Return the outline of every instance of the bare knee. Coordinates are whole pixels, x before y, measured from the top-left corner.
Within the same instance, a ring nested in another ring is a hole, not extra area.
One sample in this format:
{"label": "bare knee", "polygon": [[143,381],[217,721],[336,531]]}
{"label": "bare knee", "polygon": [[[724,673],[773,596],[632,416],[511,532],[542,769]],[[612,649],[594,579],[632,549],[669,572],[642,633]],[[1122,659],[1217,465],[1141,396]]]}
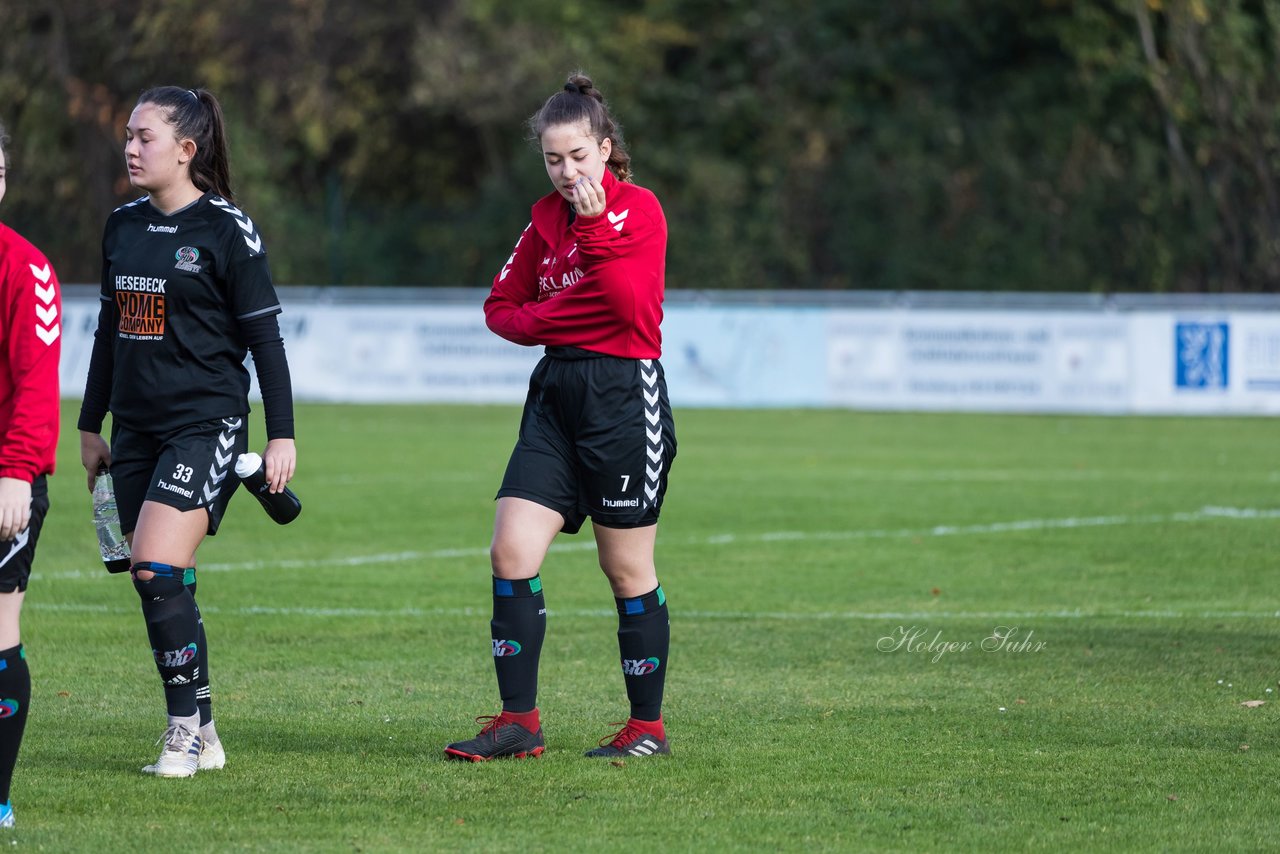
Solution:
{"label": "bare knee", "polygon": [[608,580],[615,596],[621,598],[630,598],[644,595],[653,591],[658,585],[656,570],[652,559],[639,558],[626,560],[600,560],[601,568]]}
{"label": "bare knee", "polygon": [[490,548],[490,560],[494,577],[512,580],[531,578],[538,574],[543,554],[535,550],[523,549],[517,544],[506,540],[495,539]]}

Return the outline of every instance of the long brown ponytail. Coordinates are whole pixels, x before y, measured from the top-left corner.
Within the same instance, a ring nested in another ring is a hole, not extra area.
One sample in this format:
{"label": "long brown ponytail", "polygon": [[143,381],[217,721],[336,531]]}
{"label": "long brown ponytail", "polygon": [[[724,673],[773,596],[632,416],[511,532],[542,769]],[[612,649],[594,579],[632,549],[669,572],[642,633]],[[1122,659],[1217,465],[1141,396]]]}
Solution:
{"label": "long brown ponytail", "polygon": [[179,139],[192,139],[196,145],[196,153],[189,167],[191,181],[201,191],[211,190],[230,202],[234,202],[231,189],[229,157],[223,113],[219,103],[213,94],[203,89],[186,89],[176,86],[162,86],[146,90],[139,96],[138,104],[150,103],[162,108]]}

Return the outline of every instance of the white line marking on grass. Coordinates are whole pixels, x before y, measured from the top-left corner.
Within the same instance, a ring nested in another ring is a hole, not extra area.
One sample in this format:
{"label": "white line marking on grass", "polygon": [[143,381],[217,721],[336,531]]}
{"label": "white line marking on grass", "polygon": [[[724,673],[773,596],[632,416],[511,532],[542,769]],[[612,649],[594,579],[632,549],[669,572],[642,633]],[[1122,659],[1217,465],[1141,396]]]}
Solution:
{"label": "white line marking on grass", "polygon": [[[741,535],[720,534],[697,538],[659,540],[660,547],[723,545],[757,542],[838,541],[873,539],[892,539],[979,535],[1059,529],[1077,529],[1109,526],[1178,523],[1230,520],[1265,520],[1280,519],[1280,508],[1242,508],[1206,506],[1197,511],[1133,516],[1122,515],[1049,519],[1033,519],[971,525],[938,525],[926,528],[878,529],[843,531],[780,531]],[[200,572],[246,571],[265,569],[305,569],[323,567],[362,566],[460,558],[479,558],[488,556],[488,547],[466,547],[324,558],[269,560],[229,563],[206,563],[199,566]],[[68,570],[39,574],[40,579],[73,579],[102,577],[101,571]],[[595,550],[594,541],[587,540],[553,544],[549,551],[557,553]]]}
{"label": "white line marking on grass", "polygon": [[1078,482],[1101,482],[1120,481],[1142,483],[1182,483],[1186,482],[1260,480],[1273,483],[1280,479],[1280,472],[1262,470],[1244,473],[1209,470],[1155,472],[1148,470],[1102,469],[1076,470],[1000,469],[921,469],[911,470],[843,469],[835,468],[827,473],[861,481],[910,483],[918,482],[962,483],[969,482],[1039,482],[1055,481]]}
{"label": "white line marking on grass", "polygon": [[[1075,620],[1080,619],[1280,619],[1280,611],[1244,611],[1106,610],[1051,609],[1038,611],[999,612],[995,611],[885,611],[881,612],[835,611],[806,612],[687,610],[677,610],[677,617],[682,620],[802,621],[861,621],[982,620],[1009,621],[1039,619]],[[217,615],[278,617],[283,616],[378,619],[402,617],[421,618],[457,617],[486,619],[490,616],[488,608],[413,608],[383,609],[340,607],[331,608],[258,606],[224,607],[201,605],[202,613]],[[50,603],[28,601],[23,608],[41,611],[130,615],[137,614],[137,608],[96,604]],[[616,609],[553,609],[548,609],[549,616],[575,618],[616,618]]]}

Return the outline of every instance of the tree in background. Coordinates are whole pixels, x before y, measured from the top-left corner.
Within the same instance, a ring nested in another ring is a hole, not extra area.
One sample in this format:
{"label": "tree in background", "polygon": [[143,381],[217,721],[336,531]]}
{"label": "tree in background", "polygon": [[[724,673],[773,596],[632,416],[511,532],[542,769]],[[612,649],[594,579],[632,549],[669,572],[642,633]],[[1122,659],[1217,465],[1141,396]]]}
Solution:
{"label": "tree in background", "polygon": [[202,3],[191,0],[36,0],[6,4],[6,49],[0,56],[0,109],[15,137],[8,217],[49,251],[69,281],[96,281],[100,229],[110,208],[133,197],[121,165],[121,130],[138,91],[157,82],[208,86],[226,105],[237,167],[236,188],[268,237],[276,279],[285,283],[485,285],[502,262],[547,179],[521,123],[570,71],[581,67],[595,76],[626,126],[639,180],[659,193],[671,223],[669,281],[672,287],[1056,290],[1270,290],[1280,271],[1280,112],[1277,107],[1280,0],[951,0],[946,3],[816,0],[764,5],[750,0],[526,0],[520,4],[492,0],[291,0],[265,7],[242,0]]}

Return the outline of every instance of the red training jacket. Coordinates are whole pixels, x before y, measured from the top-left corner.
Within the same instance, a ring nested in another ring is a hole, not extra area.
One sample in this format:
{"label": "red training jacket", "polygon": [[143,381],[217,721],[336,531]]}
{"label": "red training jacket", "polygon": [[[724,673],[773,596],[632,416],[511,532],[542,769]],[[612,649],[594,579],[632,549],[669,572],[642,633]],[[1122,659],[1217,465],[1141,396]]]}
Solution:
{"label": "red training jacket", "polygon": [[17,233],[0,222],[0,336],[4,336],[0,352],[0,476],[30,481],[41,474],[53,473],[59,428],[59,363],[61,344],[61,306],[59,282],[46,257]]}
{"label": "red training jacket", "polygon": [[494,282],[484,307],[488,327],[499,336],[521,345],[572,346],[617,357],[647,359],[660,357],[667,228],[662,209],[651,191],[619,180],[606,168],[603,183],[606,199],[606,212],[592,218],[578,216],[569,224],[570,203],[555,190],[533,205],[532,218]]}

